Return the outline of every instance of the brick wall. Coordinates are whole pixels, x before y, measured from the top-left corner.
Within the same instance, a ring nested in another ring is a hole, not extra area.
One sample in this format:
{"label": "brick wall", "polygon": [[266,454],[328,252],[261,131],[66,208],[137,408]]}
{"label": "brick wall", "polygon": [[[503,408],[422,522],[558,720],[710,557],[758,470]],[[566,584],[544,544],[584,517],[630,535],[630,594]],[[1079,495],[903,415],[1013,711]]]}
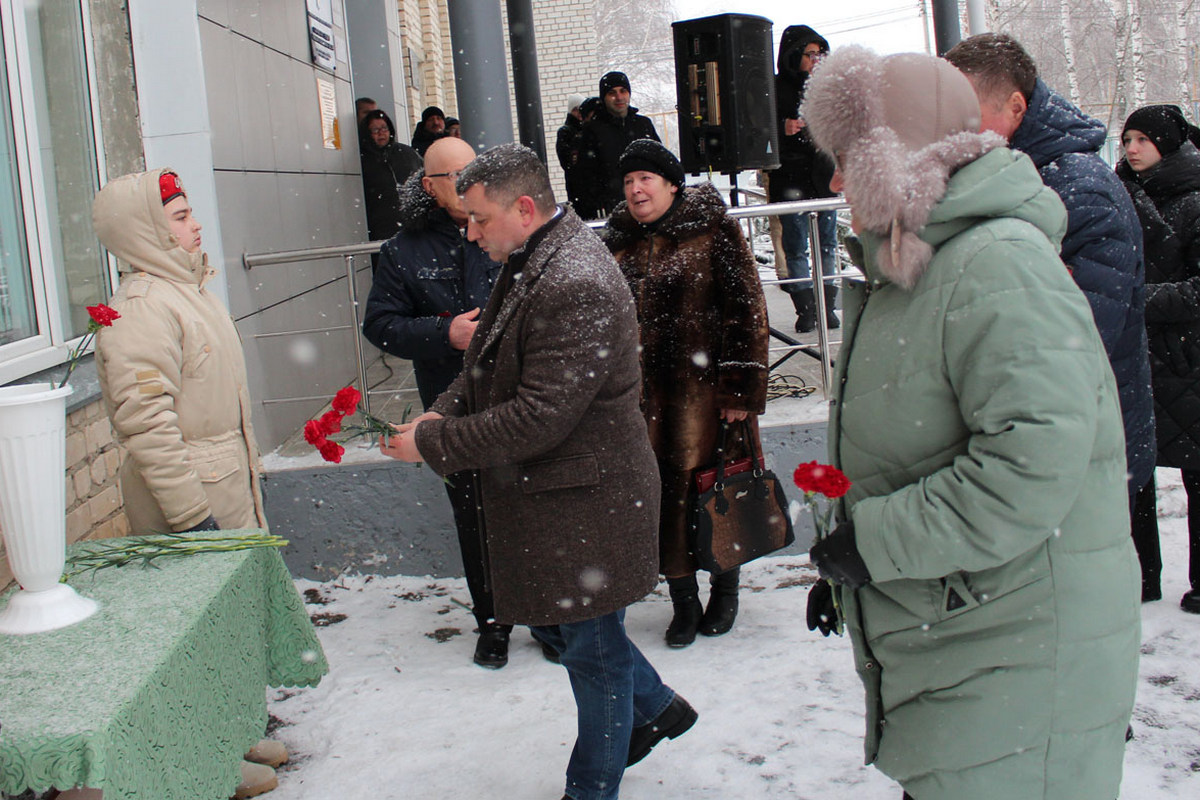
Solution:
{"label": "brick wall", "polygon": [[[125,453],[116,444],[110,423],[101,400],[97,400],[68,413],[66,435],[66,536],[68,544],[85,539],[107,538],[127,535],[129,531],[118,481],[118,472]],[[0,543],[0,588],[12,582],[12,574]]]}

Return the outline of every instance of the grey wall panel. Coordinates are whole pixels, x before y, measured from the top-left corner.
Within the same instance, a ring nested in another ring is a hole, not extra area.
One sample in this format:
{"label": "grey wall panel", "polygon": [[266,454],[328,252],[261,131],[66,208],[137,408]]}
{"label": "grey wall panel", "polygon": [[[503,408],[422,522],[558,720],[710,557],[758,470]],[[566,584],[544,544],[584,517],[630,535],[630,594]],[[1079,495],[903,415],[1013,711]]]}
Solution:
{"label": "grey wall panel", "polygon": [[[263,45],[237,35],[231,37],[235,77],[234,93],[243,148],[243,165],[245,169],[271,171],[275,170],[274,151],[271,136],[271,120],[266,95],[265,79],[266,61]],[[219,90],[227,94],[227,89]]]}
{"label": "grey wall panel", "polygon": [[228,27],[230,23],[230,8],[231,0],[197,0],[197,11],[199,16],[224,27]]}
{"label": "grey wall panel", "polygon": [[200,23],[200,34],[204,65],[206,87],[209,92],[209,115],[211,130],[213,164],[215,169],[241,169],[244,162],[239,107],[235,99],[214,92],[219,87],[234,87],[237,78],[233,54],[233,35],[224,27],[202,19]]}
{"label": "grey wall panel", "polygon": [[263,26],[260,0],[230,0],[230,27],[235,31],[248,38],[257,42],[261,42],[263,38]]}
{"label": "grey wall panel", "polygon": [[299,171],[301,161],[298,128],[298,115],[292,83],[297,73],[293,67],[294,61],[288,57],[272,50],[265,50],[264,54],[266,67],[266,79],[265,96],[270,116],[270,134],[276,168],[281,171]]}

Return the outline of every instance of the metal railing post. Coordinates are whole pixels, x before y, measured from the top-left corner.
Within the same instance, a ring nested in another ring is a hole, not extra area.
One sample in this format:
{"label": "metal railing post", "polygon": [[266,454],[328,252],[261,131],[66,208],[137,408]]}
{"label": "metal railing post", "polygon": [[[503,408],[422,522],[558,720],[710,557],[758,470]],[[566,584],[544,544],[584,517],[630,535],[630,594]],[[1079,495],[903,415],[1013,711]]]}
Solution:
{"label": "metal railing post", "polygon": [[818,217],[818,212],[810,212],[806,214],[809,226],[809,239],[810,271],[816,311],[816,328],[818,336],[818,347],[821,353],[822,390],[826,401],[829,396],[829,387],[832,379],[832,375],[827,318],[826,299],[824,289],[824,278]]}
{"label": "metal railing post", "polygon": [[371,413],[369,388],[367,383],[366,368],[362,344],[362,337],[359,318],[356,280],[353,254],[346,254],[345,258],[350,306],[353,324],[352,334],[357,364],[363,407],[367,414]]}

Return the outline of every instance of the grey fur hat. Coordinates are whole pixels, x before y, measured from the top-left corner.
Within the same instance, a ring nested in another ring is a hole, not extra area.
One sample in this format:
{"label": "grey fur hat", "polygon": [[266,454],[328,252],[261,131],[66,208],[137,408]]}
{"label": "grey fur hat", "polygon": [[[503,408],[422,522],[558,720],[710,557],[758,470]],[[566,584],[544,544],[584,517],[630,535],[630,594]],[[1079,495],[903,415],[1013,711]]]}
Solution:
{"label": "grey fur hat", "polygon": [[801,111],[816,145],[837,159],[856,220],[863,228],[884,237],[891,245],[879,248],[878,264],[885,277],[907,289],[916,284],[932,256],[932,248],[917,236],[945,191],[951,173],[992,149],[1007,145],[997,133],[979,133],[981,117],[977,98],[967,78],[945,60],[922,54],[899,54],[881,57],[869,49],[853,45],[839,48],[813,71]]}

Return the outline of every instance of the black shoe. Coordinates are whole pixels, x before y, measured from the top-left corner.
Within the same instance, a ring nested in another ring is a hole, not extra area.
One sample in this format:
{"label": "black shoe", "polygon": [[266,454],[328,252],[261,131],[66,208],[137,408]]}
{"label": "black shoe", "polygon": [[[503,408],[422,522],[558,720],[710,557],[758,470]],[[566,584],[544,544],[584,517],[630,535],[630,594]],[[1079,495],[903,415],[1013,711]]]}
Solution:
{"label": "black shoe", "polygon": [[544,659],[554,664],[561,664],[561,658],[558,652],[553,647],[546,643],[539,641],[539,642]]}
{"label": "black shoe", "polygon": [[1162,599],[1161,585],[1153,583],[1143,582],[1142,587],[1142,596],[1141,594],[1142,603],[1157,601]]}
{"label": "black shoe", "polygon": [[729,632],[732,628],[738,612],[738,598],[736,594],[730,595],[714,593],[710,595],[708,605],[700,620],[698,628],[699,633],[706,636],[718,636]]}
{"label": "black shoe", "polygon": [[677,694],[667,708],[656,718],[651,723],[633,728],[631,734],[627,767],[634,765],[647,756],[655,745],[665,738],[675,739],[691,728],[698,718],[698,714],[687,701]]}
{"label": "black shoe", "polygon": [[1200,590],[1192,589],[1183,596],[1180,603],[1181,607],[1185,612],[1195,614],[1200,614]]}
{"label": "black shoe", "polygon": [[480,625],[480,631],[473,658],[474,663],[482,667],[490,669],[500,669],[508,663],[508,654],[510,634],[510,629],[505,626],[490,624]]}
{"label": "black shoe", "polygon": [[826,313],[826,326],[828,330],[840,329],[840,321],[834,310],[830,308]]}
{"label": "black shoe", "polygon": [[799,333],[806,333],[815,330],[815,303],[811,291],[805,290],[791,295],[797,317],[794,330]]}
{"label": "black shoe", "polygon": [[665,633],[665,640],[669,647],[680,648],[691,645],[695,639],[704,609],[698,598],[693,597],[689,600],[673,602],[674,616]]}

